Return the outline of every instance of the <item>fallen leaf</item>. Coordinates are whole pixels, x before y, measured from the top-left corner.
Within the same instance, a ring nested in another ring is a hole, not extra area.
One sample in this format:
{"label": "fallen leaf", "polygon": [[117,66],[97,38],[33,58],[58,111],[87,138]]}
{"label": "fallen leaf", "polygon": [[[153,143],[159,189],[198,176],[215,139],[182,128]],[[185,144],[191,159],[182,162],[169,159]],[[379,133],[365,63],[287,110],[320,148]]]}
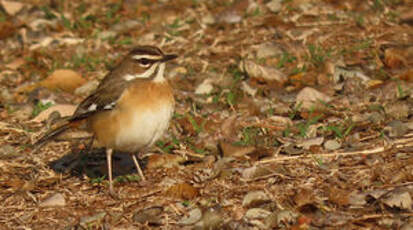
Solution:
{"label": "fallen leaf", "polygon": [[200,85],[199,84],[195,91],[195,94],[207,94],[211,93],[213,89],[213,85],[211,83],[209,79],[205,79]]}
{"label": "fallen leaf", "polygon": [[242,206],[245,208],[251,208],[258,207],[261,205],[270,201],[270,199],[267,194],[262,191],[251,191],[246,195],[245,195],[242,202]]}
{"label": "fallen leaf", "polygon": [[66,205],[66,202],[64,197],[61,193],[57,193],[49,197],[43,201],[38,205],[41,207],[62,207]]}
{"label": "fallen leaf", "polygon": [[226,157],[231,157],[229,156],[236,157],[241,157],[253,152],[254,151],[257,149],[253,146],[236,146],[231,144],[224,141],[219,142],[219,146],[223,156]]}
{"label": "fallen leaf", "polygon": [[329,201],[336,204],[340,206],[345,206],[349,204],[349,193],[346,191],[335,187],[331,187],[329,190]]}
{"label": "fallen leaf", "polygon": [[300,216],[297,220],[298,224],[301,225],[305,225],[303,224],[307,225],[311,224],[312,220],[313,219],[309,217],[304,215],[305,216]]}
{"label": "fallen leaf", "polygon": [[278,56],[283,54],[284,51],[283,50],[280,46],[272,42],[267,42],[269,43],[264,43],[260,45],[255,49],[257,49],[256,53],[257,58],[260,59],[265,58]]}
{"label": "fallen leaf", "polygon": [[331,151],[339,149],[341,147],[341,143],[336,140],[327,140],[324,144],[324,148],[327,150]]}
{"label": "fallen leaf", "polygon": [[252,88],[249,84],[244,81],[241,84],[241,89],[248,94],[253,97],[254,97],[258,90],[256,88]]}
{"label": "fallen leaf", "polygon": [[289,81],[294,87],[295,88],[302,88],[303,86],[314,85],[316,85],[315,84],[317,80],[317,76],[313,74],[305,73],[301,72],[299,73],[288,77]]}
{"label": "fallen leaf", "polygon": [[3,0],[1,5],[2,5],[5,11],[11,16],[13,16],[19,12],[24,6],[24,4],[20,2],[10,1]]}
{"label": "fallen leaf", "polygon": [[270,11],[274,13],[278,13],[282,8],[282,1],[274,0],[273,0],[269,2],[265,5],[269,8]]}
{"label": "fallen leaf", "polygon": [[180,162],[181,164],[184,160],[181,156],[173,154],[154,154],[149,156],[147,167],[148,169],[151,168],[162,168],[160,167],[166,168],[170,168],[179,165]]}
{"label": "fallen leaf", "polygon": [[368,89],[372,89],[380,87],[382,85],[383,85],[384,82],[380,80],[376,79],[375,80],[371,80],[367,81],[366,86]]}
{"label": "fallen leaf", "polygon": [[193,224],[197,222],[201,219],[202,215],[202,212],[200,208],[195,208],[190,211],[189,211],[188,215],[183,217],[178,223],[182,225],[189,225]]}
{"label": "fallen leaf", "polygon": [[247,179],[253,179],[259,177],[268,175],[272,173],[273,173],[273,171],[265,167],[252,166],[252,167],[244,169],[242,172],[242,178]]}
{"label": "fallen leaf", "polygon": [[325,94],[320,92],[315,89],[310,87],[306,87],[301,90],[297,95],[296,100],[296,107],[300,107],[301,109],[308,110],[314,109],[315,106],[320,105],[321,102],[326,103],[330,102],[332,100],[331,97]]}
{"label": "fallen leaf", "polygon": [[290,118],[281,116],[271,116],[269,119],[276,124],[273,125],[282,126],[280,127],[285,127],[292,126],[293,124],[292,120]]}
{"label": "fallen leaf", "polygon": [[250,210],[249,208],[245,214],[244,218],[249,219],[263,219],[270,215],[272,213],[269,211],[264,209],[258,208],[251,208]]}
{"label": "fallen leaf", "polygon": [[99,85],[99,81],[95,80],[91,80],[93,81],[89,81],[81,86],[77,88],[76,89],[74,92],[75,95],[83,96],[87,96],[91,94],[98,86]]}
{"label": "fallen leaf", "polygon": [[406,71],[398,75],[397,74],[397,78],[400,78],[398,79],[403,80],[409,82],[413,82],[413,69],[410,69]]}
{"label": "fallen leaf", "polygon": [[38,122],[42,122],[48,119],[51,113],[55,112],[56,110],[61,116],[62,117],[71,116],[75,111],[77,107],[78,106],[61,104],[59,105],[55,105],[43,111],[30,121]]}
{"label": "fallen leaf", "polygon": [[18,69],[21,66],[26,63],[25,59],[21,58],[18,58],[14,60],[6,65],[6,69],[7,68],[14,70]]}
{"label": "fallen leaf", "polygon": [[245,60],[240,63],[240,69],[249,75],[250,77],[255,78],[259,80],[267,81],[271,82],[272,81],[278,82],[280,85],[284,84],[287,80],[287,78],[284,73],[281,72],[275,68],[266,66],[263,66],[259,65],[252,61],[248,60]]}
{"label": "fallen leaf", "polygon": [[293,200],[299,209],[300,209],[307,205],[315,203],[315,197],[312,190],[308,189],[304,188],[306,189],[301,188],[300,190],[299,188],[293,198]]}
{"label": "fallen leaf", "polygon": [[132,220],[138,223],[143,224],[147,223],[151,225],[160,225],[162,224],[162,220],[161,216],[163,212],[164,211],[162,207],[149,207],[151,208],[147,208],[138,211],[133,215]]}
{"label": "fallen leaf", "polygon": [[235,122],[237,118],[237,116],[235,115],[232,116],[224,120],[221,125],[220,129],[222,133],[223,137],[227,138],[231,138],[235,133],[236,131],[235,126]]}
{"label": "fallen leaf", "polygon": [[16,28],[14,24],[8,21],[3,21],[5,22],[0,22],[0,40],[1,40],[13,35],[16,30]]}
{"label": "fallen leaf", "polygon": [[348,204],[349,204],[354,208],[360,208],[367,204],[366,197],[367,195],[363,193],[359,193],[355,191],[351,192],[353,193],[348,194]]}
{"label": "fallen leaf", "polygon": [[400,20],[403,22],[404,22],[408,23],[413,24],[413,11],[411,7],[410,10],[407,11],[402,13],[400,16]]}
{"label": "fallen leaf", "polygon": [[198,190],[191,185],[190,185],[186,183],[179,183],[181,184],[176,184],[167,189],[165,193],[168,197],[171,197],[186,200],[191,200],[198,196],[199,194]]}
{"label": "fallen leaf", "polygon": [[386,49],[384,55],[384,62],[389,68],[393,68],[392,69],[401,67],[403,65],[407,65],[407,60],[403,57],[403,53],[401,51],[390,48],[388,49]]}
{"label": "fallen leaf", "polygon": [[66,92],[72,93],[78,88],[84,84],[86,83],[86,81],[81,75],[74,71],[69,69],[60,69],[55,71],[49,76],[47,78],[40,82],[40,86],[46,87],[46,88],[55,90],[57,89],[62,90]]}
{"label": "fallen leaf", "polygon": [[302,141],[301,142],[296,144],[297,146],[307,150],[311,148],[309,147],[316,145],[314,146],[319,146],[323,143],[324,139],[324,137],[319,137],[315,138],[312,138],[306,139]]}
{"label": "fallen leaf", "polygon": [[410,193],[407,191],[398,191],[390,194],[387,198],[383,199],[383,203],[389,206],[394,208],[394,207],[406,210],[411,210],[412,208],[412,199]]}

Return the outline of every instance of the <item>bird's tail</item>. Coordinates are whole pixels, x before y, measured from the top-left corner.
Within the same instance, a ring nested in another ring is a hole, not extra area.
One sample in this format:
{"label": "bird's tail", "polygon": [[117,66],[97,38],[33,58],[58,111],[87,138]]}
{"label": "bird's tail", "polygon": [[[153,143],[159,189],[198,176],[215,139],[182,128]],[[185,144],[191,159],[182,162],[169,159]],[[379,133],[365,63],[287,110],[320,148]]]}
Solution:
{"label": "bird's tail", "polygon": [[34,143],[34,146],[41,146],[48,142],[48,141],[53,139],[59,135],[60,134],[71,128],[71,126],[70,122],[65,122],[65,123],[58,126],[56,128],[52,129],[44,134],[43,136]]}

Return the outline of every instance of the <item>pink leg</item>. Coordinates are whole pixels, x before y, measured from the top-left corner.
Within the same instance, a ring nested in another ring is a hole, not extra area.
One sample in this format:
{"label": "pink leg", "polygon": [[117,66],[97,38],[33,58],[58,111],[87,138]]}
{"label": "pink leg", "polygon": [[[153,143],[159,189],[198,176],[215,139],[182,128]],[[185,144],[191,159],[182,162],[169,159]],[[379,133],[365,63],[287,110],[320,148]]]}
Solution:
{"label": "pink leg", "polygon": [[110,148],[106,149],[107,165],[108,170],[109,184],[109,192],[111,196],[116,196],[114,192],[113,186],[112,171],[112,159],[113,149],[108,149]]}
{"label": "pink leg", "polygon": [[139,175],[144,182],[146,180],[143,173],[141,169],[138,161],[136,157],[136,154],[132,154],[132,158],[133,160]]}

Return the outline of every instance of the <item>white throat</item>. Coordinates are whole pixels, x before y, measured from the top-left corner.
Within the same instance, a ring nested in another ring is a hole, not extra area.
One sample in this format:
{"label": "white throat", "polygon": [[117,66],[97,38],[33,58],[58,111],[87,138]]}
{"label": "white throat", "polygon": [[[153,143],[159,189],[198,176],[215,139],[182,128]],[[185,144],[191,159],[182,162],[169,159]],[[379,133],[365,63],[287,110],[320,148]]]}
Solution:
{"label": "white throat", "polygon": [[165,81],[164,74],[165,67],[165,63],[161,63],[159,66],[159,68],[156,76],[153,81],[157,82],[161,82]]}

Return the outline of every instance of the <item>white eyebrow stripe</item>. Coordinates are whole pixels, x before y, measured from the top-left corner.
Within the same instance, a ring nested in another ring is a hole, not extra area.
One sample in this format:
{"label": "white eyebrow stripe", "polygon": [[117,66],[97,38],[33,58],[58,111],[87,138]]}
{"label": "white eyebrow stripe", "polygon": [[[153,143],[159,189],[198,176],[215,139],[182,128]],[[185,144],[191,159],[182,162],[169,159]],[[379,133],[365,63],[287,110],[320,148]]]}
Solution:
{"label": "white eyebrow stripe", "polygon": [[147,69],[144,73],[132,75],[130,74],[128,74],[124,76],[123,77],[124,80],[129,81],[139,78],[148,78],[155,72],[158,65],[158,63],[154,63],[148,70]]}
{"label": "white eyebrow stripe", "polygon": [[154,55],[149,55],[146,54],[142,55],[136,55],[132,56],[133,59],[137,59],[137,60],[145,58],[147,59],[154,60],[160,60],[161,58],[160,56]]}

